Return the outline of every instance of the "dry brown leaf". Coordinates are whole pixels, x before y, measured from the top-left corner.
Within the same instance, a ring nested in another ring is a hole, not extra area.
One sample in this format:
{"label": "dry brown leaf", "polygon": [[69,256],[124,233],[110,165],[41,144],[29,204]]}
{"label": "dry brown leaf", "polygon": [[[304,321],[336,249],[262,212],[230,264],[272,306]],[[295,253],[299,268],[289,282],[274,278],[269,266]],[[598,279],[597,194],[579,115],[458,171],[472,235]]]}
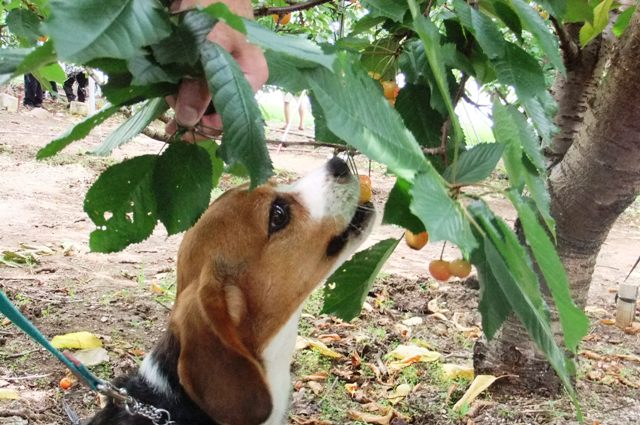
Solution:
{"label": "dry brown leaf", "polygon": [[324,371],[320,371],[313,374],[304,376],[300,378],[301,380],[306,382],[311,381],[320,381],[318,382],[326,381],[327,377],[328,377],[328,373]]}
{"label": "dry brown leaf", "polygon": [[294,422],[295,423],[299,425],[331,425],[334,424],[330,421],[323,420],[316,418],[303,418],[299,416],[292,416],[291,418]]}
{"label": "dry brown leaf", "polygon": [[336,341],[340,341],[342,339],[338,334],[332,333],[334,334],[328,334],[320,335],[318,336],[318,340],[326,344],[327,343]]}
{"label": "dry brown leaf", "polygon": [[324,388],[323,385],[317,382],[313,381],[309,381],[307,384],[307,385],[312,391],[315,395],[318,395],[322,393]]}
{"label": "dry brown leaf", "polygon": [[389,425],[393,416],[394,411],[390,408],[384,416],[376,415],[368,413],[351,410],[348,411],[348,414],[351,419],[365,422],[370,424],[385,425]]}
{"label": "dry brown leaf", "polygon": [[432,318],[440,320],[445,322],[449,322],[449,320],[444,314],[440,313],[436,313],[428,315],[429,318]]}
{"label": "dry brown leaf", "polygon": [[633,388],[640,388],[640,383],[636,383],[622,376],[618,376],[618,380],[625,385],[626,385]]}
{"label": "dry brown leaf", "polygon": [[299,351],[307,348],[311,345],[310,344],[308,339],[298,335],[296,338],[295,348],[295,351]]}
{"label": "dry brown leaf", "polygon": [[635,335],[639,333],[640,333],[640,323],[633,323],[629,326],[624,328],[624,332],[627,334],[631,335]]}
{"label": "dry brown leaf", "polygon": [[473,381],[461,399],[457,401],[453,408],[454,411],[458,411],[465,405],[470,406],[473,401],[498,378],[492,375],[478,375]]}
{"label": "dry brown leaf", "polygon": [[423,324],[425,320],[421,317],[416,316],[403,320],[402,323],[406,326],[418,326]]}
{"label": "dry brown leaf", "polygon": [[344,385],[346,392],[352,397],[353,397],[358,389],[358,384],[356,383],[348,383]]}
{"label": "dry brown leaf", "polygon": [[580,355],[586,358],[591,360],[600,361],[604,359],[602,355],[599,354],[592,351],[586,350],[580,351]]}
{"label": "dry brown leaf", "polygon": [[351,365],[356,368],[360,367],[362,360],[358,353],[354,351],[350,353],[350,357]]}
{"label": "dry brown leaf", "polygon": [[615,324],[615,320],[613,319],[601,319],[599,322],[604,325],[610,326]]}
{"label": "dry brown leaf", "polygon": [[587,306],[585,309],[585,313],[586,313],[597,318],[601,318],[609,315],[608,311],[600,307],[592,306]]}
{"label": "dry brown leaf", "polygon": [[640,363],[640,356],[634,355],[620,354],[616,354],[615,357],[621,360],[633,361],[634,362]]}

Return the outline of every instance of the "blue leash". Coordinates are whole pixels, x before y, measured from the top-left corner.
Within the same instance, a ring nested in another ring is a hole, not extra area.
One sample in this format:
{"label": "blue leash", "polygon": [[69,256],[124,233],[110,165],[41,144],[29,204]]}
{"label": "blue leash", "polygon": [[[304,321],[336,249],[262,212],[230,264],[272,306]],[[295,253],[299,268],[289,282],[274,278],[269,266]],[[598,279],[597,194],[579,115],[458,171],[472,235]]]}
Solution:
{"label": "blue leash", "polygon": [[124,405],[126,411],[131,415],[140,415],[151,420],[154,425],[163,425],[176,424],[171,420],[169,412],[140,402],[128,395],[125,389],[117,388],[99,378],[92,373],[80,362],[70,355],[66,355],[51,345],[41,332],[14,306],[3,291],[0,291],[0,313],[4,314],[8,319],[34,340],[45,348],[59,360],[76,376],[92,389]]}

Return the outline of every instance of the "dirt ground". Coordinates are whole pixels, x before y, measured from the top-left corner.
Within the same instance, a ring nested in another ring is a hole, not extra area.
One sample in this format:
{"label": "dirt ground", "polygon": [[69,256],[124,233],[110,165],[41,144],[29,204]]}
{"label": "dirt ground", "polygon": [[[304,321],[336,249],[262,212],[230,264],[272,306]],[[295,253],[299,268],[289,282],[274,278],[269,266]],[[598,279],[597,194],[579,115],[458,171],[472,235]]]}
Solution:
{"label": "dirt ground", "polygon": [[[84,195],[102,169],[127,157],[160,151],[161,143],[141,136],[107,158],[86,155],[122,118],[113,120],[50,160],[35,161],[36,150],[80,120],[56,105],[46,104],[47,111],[0,112],[0,251],[29,258],[29,264],[0,264],[0,287],[48,337],[69,332],[91,331],[100,337],[111,360],[91,369],[106,380],[133,370],[163,331],[171,304],[171,293],[175,279],[175,255],[182,235],[168,237],[160,225],[148,240],[118,253],[106,255],[88,252],[88,236],[94,227],[82,209]],[[461,414],[451,409],[470,384],[465,378],[449,379],[444,373],[443,363],[470,366],[474,341],[480,334],[477,290],[471,282],[452,281],[438,284],[426,275],[427,263],[439,255],[442,244],[435,243],[416,253],[401,244],[389,261],[368,297],[366,308],[360,318],[348,324],[320,314],[320,296],[317,292],[308,302],[299,333],[312,342],[322,341],[330,351],[307,348],[298,350],[293,368],[294,386],[290,424],[518,424],[573,424],[575,415],[567,398],[505,393],[496,381],[497,391],[484,393]],[[638,335],[628,335],[610,324],[615,312],[614,291],[640,254],[640,208],[637,202],[619,220],[604,245],[597,264],[589,300],[591,332],[580,348],[577,390],[589,424],[640,424],[640,343]],[[83,386],[77,385],[64,392],[58,383],[67,373],[64,368],[10,324],[0,318],[0,424],[70,424],[61,406],[68,404],[85,418],[98,409],[98,398]],[[302,174],[327,160],[331,150],[313,150],[304,146],[290,146],[281,150],[271,147],[272,158],[280,174],[289,177]],[[397,371],[388,355],[399,344],[420,345],[443,355],[438,362],[413,364]],[[374,198],[381,207],[394,181],[376,164],[372,168]],[[368,243],[402,235],[402,230],[392,226],[378,226]],[[491,204],[506,218],[514,217],[507,204],[495,199]],[[289,135],[289,140],[308,140],[311,131]],[[460,255],[455,248],[447,247],[444,258],[453,259]],[[270,139],[282,137],[275,124],[270,127]],[[11,389],[18,399],[1,399]],[[235,183],[234,179],[224,178],[223,189]]]}

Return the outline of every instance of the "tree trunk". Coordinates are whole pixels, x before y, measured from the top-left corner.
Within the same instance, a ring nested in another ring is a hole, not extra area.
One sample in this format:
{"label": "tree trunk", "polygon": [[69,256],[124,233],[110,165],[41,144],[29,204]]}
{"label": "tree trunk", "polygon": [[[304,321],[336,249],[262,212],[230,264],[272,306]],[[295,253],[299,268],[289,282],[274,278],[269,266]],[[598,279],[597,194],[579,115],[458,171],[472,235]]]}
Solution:
{"label": "tree trunk", "polygon": [[[551,150],[562,159],[552,169],[549,179],[552,215],[556,218],[558,249],[569,278],[573,297],[580,308],[585,307],[596,259],[601,247],[616,219],[640,195],[640,103],[637,98],[640,87],[640,13],[637,12],[625,34],[611,49],[600,49],[600,58],[607,52],[611,52],[605,66],[594,66],[592,70],[568,67],[567,83],[556,92],[560,113],[556,121],[562,128]],[[517,384],[533,391],[543,389],[554,391],[561,387],[553,372],[533,346],[523,328],[514,318],[509,318],[500,333],[491,343],[479,342],[474,351],[474,365],[478,372],[519,375]],[[583,56],[580,66],[593,66],[594,62]],[[559,329],[558,321],[554,320],[554,330]],[[597,83],[595,91],[590,88]],[[580,80],[585,86],[577,85]]]}

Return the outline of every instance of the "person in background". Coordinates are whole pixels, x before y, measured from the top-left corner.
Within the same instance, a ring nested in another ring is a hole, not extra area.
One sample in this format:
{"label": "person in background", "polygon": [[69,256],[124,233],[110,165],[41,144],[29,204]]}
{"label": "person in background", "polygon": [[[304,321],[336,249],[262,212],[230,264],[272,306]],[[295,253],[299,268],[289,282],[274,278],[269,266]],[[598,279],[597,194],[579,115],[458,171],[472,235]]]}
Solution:
{"label": "person in background", "polygon": [[[73,65],[66,65],[65,68],[67,79],[63,85],[63,89],[69,102],[77,100],[80,102],[84,102],[86,98],[86,92],[85,90],[88,84],[88,80],[83,68]],[[73,86],[77,81],[77,97],[73,91]]]}
{"label": "person in background", "polygon": [[37,108],[41,108],[43,100],[43,91],[41,86],[39,82],[34,75],[29,73],[24,75],[24,97],[23,102],[24,106],[28,109]]}
{"label": "person in background", "polygon": [[291,113],[290,108],[291,104],[297,100],[298,104],[299,123],[298,128],[300,130],[304,130],[304,116],[307,108],[307,104],[308,100],[305,91],[298,95],[294,95],[288,92],[284,96],[284,109],[285,125],[283,129],[289,128],[291,119]]}

